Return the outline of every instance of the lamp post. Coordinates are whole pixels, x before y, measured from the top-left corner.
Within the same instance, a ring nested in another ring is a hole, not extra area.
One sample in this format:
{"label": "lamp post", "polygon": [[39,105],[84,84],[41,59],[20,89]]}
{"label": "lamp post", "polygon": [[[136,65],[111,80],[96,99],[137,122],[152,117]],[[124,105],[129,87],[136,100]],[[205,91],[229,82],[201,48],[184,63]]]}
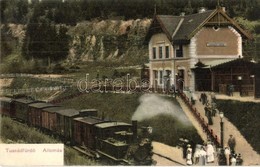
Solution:
{"label": "lamp post", "polygon": [[238,76],[237,80],[238,78],[239,87],[239,92],[241,97],[242,95],[242,76]]}
{"label": "lamp post", "polygon": [[221,140],[221,146],[223,149],[224,145],[224,127],[223,129],[224,124],[223,120],[224,116],[224,114],[225,113],[221,112],[219,114],[221,121],[220,122],[220,126],[221,130],[220,128],[221,132],[220,134]]}
{"label": "lamp post", "polygon": [[253,95],[255,98],[255,75],[250,75],[251,79],[252,77],[253,83]]}

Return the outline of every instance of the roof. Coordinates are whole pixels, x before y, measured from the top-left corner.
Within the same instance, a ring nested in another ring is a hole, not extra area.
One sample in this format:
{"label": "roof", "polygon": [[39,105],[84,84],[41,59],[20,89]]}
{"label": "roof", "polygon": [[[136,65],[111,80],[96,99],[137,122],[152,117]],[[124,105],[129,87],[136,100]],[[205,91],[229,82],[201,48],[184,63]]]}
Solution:
{"label": "roof", "polygon": [[243,58],[236,58],[238,59],[234,59],[226,62],[220,63],[212,67],[215,68],[221,67],[221,68],[225,66],[229,67],[231,66],[235,66],[239,67],[243,66],[248,68],[249,69],[255,67],[256,63],[250,61]]}
{"label": "roof", "polygon": [[12,98],[6,97],[0,97],[0,101],[3,102],[11,102],[12,100]]}
{"label": "roof", "polygon": [[74,120],[85,123],[90,124],[95,124],[104,122],[104,120],[98,118],[88,117],[77,117],[79,118],[74,118]]}
{"label": "roof", "polygon": [[132,126],[132,125],[127,123],[121,122],[104,122],[106,123],[102,123],[95,125],[95,126],[99,128],[107,128],[119,126]]}
{"label": "roof", "polygon": [[42,110],[48,112],[53,113],[61,110],[65,110],[66,108],[59,106],[55,106],[57,107],[45,108]]}
{"label": "roof", "polygon": [[252,64],[252,66],[255,66],[254,63],[241,58],[236,58],[238,59],[222,59],[207,61],[199,61],[206,66],[202,67],[193,67],[192,69],[200,68],[201,69],[217,68],[218,68],[218,67],[226,65],[230,66],[230,64],[236,63],[236,64],[240,62],[241,63],[246,63],[250,65]]}
{"label": "roof", "polygon": [[20,102],[21,103],[28,104],[38,102],[27,98],[20,98],[18,99],[14,99],[15,102]]}
{"label": "roof", "polygon": [[[169,40],[174,43],[188,43],[191,38],[204,26],[206,25],[211,26],[215,26],[216,24],[225,26],[230,25],[232,26],[241,33],[243,37],[245,37],[249,39],[252,39],[252,35],[246,32],[232,19],[220,8],[218,8],[214,10],[210,10],[200,13],[182,16],[162,15],[155,15],[152,22],[146,35],[145,40],[148,41],[154,33],[162,32],[165,33]],[[216,21],[214,17],[220,18],[218,17],[221,16],[222,20],[218,19],[216,19],[220,21]]]}
{"label": "roof", "polygon": [[79,110],[82,112],[97,112],[97,109],[81,109],[83,110]]}
{"label": "roof", "polygon": [[52,107],[56,106],[50,103],[38,102],[39,103],[34,103],[29,105],[30,107],[39,108],[39,109],[41,108]]}
{"label": "roof", "polygon": [[236,60],[234,59],[219,59],[215,60],[207,61],[203,61],[201,62],[207,66],[203,67],[204,68],[212,68],[219,65],[230,62],[231,61]]}
{"label": "roof", "polygon": [[183,18],[183,17],[176,16],[166,15],[157,15],[157,18],[161,24],[165,27],[165,29],[169,34],[171,36],[173,35],[179,24]]}
{"label": "roof", "polygon": [[[184,19],[178,31],[174,37],[173,38],[174,41],[186,40],[190,39],[190,36],[194,30],[195,30],[210,16],[214,13],[214,10],[210,10],[202,13],[193,14],[191,15],[184,16]],[[181,17],[183,17],[182,15]]]}
{"label": "roof", "polygon": [[59,110],[55,112],[57,113],[64,116],[71,117],[78,115],[79,115],[79,110],[73,109],[61,109],[63,110]]}

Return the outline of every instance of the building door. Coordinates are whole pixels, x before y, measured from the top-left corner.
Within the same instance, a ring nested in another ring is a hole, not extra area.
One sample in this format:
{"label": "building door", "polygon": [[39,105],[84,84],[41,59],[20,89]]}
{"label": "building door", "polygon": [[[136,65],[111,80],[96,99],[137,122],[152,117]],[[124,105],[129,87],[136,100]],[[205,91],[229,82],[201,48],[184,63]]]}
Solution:
{"label": "building door", "polygon": [[184,82],[185,81],[184,78],[185,78],[184,74],[184,70],[182,69],[180,70],[178,70],[178,75],[176,77],[176,82],[177,88],[181,93],[184,89],[184,85],[185,87]]}
{"label": "building door", "polygon": [[207,69],[196,69],[195,74],[195,90],[198,91],[211,91],[211,74],[209,70]]}

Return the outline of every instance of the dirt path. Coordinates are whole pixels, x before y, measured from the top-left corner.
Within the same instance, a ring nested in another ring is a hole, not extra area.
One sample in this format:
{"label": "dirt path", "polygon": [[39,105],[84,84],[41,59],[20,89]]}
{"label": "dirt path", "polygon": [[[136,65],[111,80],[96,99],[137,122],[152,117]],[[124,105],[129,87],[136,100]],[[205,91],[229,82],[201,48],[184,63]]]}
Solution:
{"label": "dirt path", "polygon": [[[223,118],[224,124],[224,145],[227,145],[227,142],[230,134],[232,134],[236,139],[237,144],[236,145],[236,153],[241,153],[244,163],[243,165],[260,165],[260,156],[257,152],[253,150],[252,146],[248,143],[244,137],[239,131],[227,118]],[[182,100],[178,99],[179,102],[183,109],[183,110],[190,119],[193,124],[198,131],[198,132],[204,140],[205,139],[205,135],[200,134],[204,131],[201,132],[202,129],[194,118],[192,118],[193,116],[192,114],[182,101]],[[220,136],[220,118],[218,114],[213,118],[213,125],[210,125],[210,128],[212,128],[214,132],[217,136]],[[195,106],[202,116],[203,116],[206,121],[208,120],[206,116],[205,117],[204,107],[201,102],[197,101],[196,102]],[[231,99],[223,95],[217,95],[216,98],[222,98]],[[253,99],[246,98],[242,98],[243,100],[240,101],[250,101],[254,99],[252,98]],[[235,100],[239,100],[240,98],[236,97],[232,97],[234,101]],[[197,93],[198,98],[200,94]],[[210,97],[209,94],[208,97]]]}

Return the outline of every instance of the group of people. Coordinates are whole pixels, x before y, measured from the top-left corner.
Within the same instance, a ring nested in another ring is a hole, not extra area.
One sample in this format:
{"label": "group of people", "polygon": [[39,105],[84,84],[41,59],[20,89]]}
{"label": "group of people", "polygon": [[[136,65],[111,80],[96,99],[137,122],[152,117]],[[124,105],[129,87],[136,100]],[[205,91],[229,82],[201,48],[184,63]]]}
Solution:
{"label": "group of people", "polygon": [[190,144],[187,145],[186,154],[186,164],[189,165],[206,165],[208,163],[214,163],[215,159],[215,150],[211,142],[210,141],[202,145],[197,144],[194,153]]}
{"label": "group of people", "polygon": [[243,165],[243,161],[242,157],[240,153],[237,154],[235,151],[236,141],[234,137],[232,136],[234,135],[230,135],[230,137],[228,141],[228,146],[225,146],[224,151],[225,156],[226,160],[226,165],[234,166],[238,165],[239,166]]}
{"label": "group of people", "polygon": [[[220,148],[215,151],[217,149],[214,149],[213,144],[210,142],[205,143],[207,144],[201,145],[196,145],[195,151],[192,151],[191,145],[187,143],[185,148],[184,146],[185,153],[186,163],[188,165],[205,165],[208,163],[213,163],[214,161],[214,156],[217,155],[218,159],[218,163],[221,165],[232,165],[230,166],[239,165],[239,166],[243,165],[243,160],[241,154],[235,152],[236,141],[232,134],[230,137],[228,141],[226,146],[224,148]],[[218,112],[216,104],[216,97],[214,93],[213,92],[209,94],[203,93],[201,93],[199,101],[204,105],[205,115],[208,119],[208,125],[213,125],[213,118]],[[231,89],[230,95],[232,95],[232,86]],[[217,153],[216,155],[215,152]]]}
{"label": "group of people", "polygon": [[183,156],[186,160],[186,164],[190,166],[192,165],[203,166],[212,163],[213,166],[215,161],[215,157],[217,156],[218,158],[217,160],[219,165],[238,166],[244,165],[243,164],[243,160],[241,154],[235,152],[236,141],[232,134],[230,137],[227,144],[224,149],[218,149],[221,151],[216,151],[216,149],[210,140],[202,145],[198,144],[195,146],[195,150],[193,150],[193,148],[188,140],[184,140],[183,151]]}
{"label": "group of people", "polygon": [[213,121],[212,117],[214,117],[215,116],[217,111],[216,104],[216,98],[214,93],[211,93],[211,104],[210,104],[206,93],[202,93],[200,99],[200,100],[205,107],[204,106],[205,115],[208,119],[208,123],[209,125],[213,125]]}

